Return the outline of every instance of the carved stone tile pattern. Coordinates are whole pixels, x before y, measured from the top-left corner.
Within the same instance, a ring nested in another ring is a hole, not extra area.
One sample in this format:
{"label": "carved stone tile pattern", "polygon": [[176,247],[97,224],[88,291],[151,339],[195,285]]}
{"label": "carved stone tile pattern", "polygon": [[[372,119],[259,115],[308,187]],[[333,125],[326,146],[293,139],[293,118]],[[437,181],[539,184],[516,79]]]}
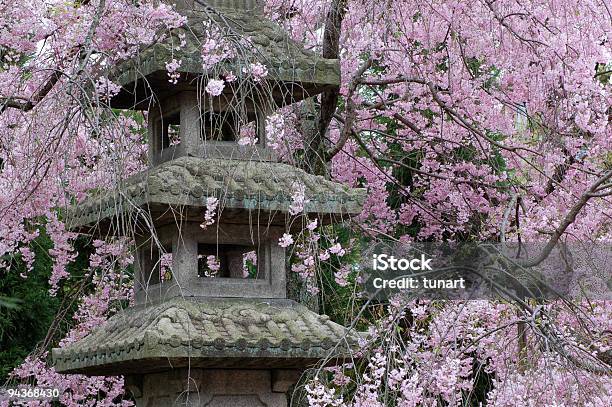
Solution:
{"label": "carved stone tile pattern", "polygon": [[292,202],[292,192],[297,184],[303,184],[305,188],[305,212],[328,214],[359,214],[365,197],[365,190],[350,188],[285,164],[254,161],[187,157],[182,157],[157,166],[128,180],[121,189],[113,191],[103,191],[67,211],[66,217],[71,227],[92,225],[99,221],[147,204],[186,205],[197,207],[205,206],[206,198],[212,196],[217,197],[224,208],[242,208],[256,210],[287,212]]}
{"label": "carved stone tile pattern", "polygon": [[356,343],[358,335],[329,320],[328,316],[321,316],[290,300],[204,299],[197,301],[178,298],[155,305],[131,307],[116,315],[89,335],[75,343],[52,350],[57,372],[91,372],[96,365],[110,366],[121,363],[160,358],[190,358],[196,363],[198,359],[215,358],[237,358],[241,360],[256,359],[260,361],[267,359],[280,363],[285,359],[297,358],[315,360],[339,353]]}
{"label": "carved stone tile pattern", "polygon": [[[340,81],[340,68],[337,60],[325,59],[310,51],[303,48],[291,39],[282,28],[259,13],[236,8],[221,8],[217,12],[210,10],[182,10],[181,13],[187,17],[187,24],[175,32],[175,38],[170,38],[142,51],[137,58],[118,65],[117,71],[122,73],[114,80],[119,84],[128,85],[139,77],[146,76],[154,72],[165,70],[165,64],[173,59],[181,60],[182,64],[178,71],[193,74],[207,74],[202,63],[201,49],[206,37],[205,24],[212,19],[230,38],[242,38],[255,61],[262,63],[268,68],[270,78],[279,81],[309,83],[321,85],[338,85]],[[232,71],[239,77],[243,74],[244,61],[228,60],[223,65],[223,70]],[[180,50],[175,46],[181,42],[177,35],[185,36],[186,44]]]}

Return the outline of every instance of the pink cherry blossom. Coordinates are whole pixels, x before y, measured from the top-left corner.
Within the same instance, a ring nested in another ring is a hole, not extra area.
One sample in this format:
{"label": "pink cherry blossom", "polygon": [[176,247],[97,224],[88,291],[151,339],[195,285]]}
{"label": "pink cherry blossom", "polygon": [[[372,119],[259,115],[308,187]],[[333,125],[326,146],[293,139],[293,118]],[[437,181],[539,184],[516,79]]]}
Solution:
{"label": "pink cherry blossom", "polygon": [[[295,165],[349,187],[366,189],[362,213],[333,226],[306,217],[306,187],[298,183],[289,191],[292,228],[279,239],[279,246],[291,249],[289,266],[310,293],[325,301],[337,294],[352,293],[345,315],[334,315],[348,326],[363,301],[358,262],[361,247],[383,238],[402,241],[474,241],[545,242],[560,231],[562,241],[602,245],[612,242],[610,179],[595,184],[610,171],[612,84],[610,80],[612,26],[608,2],[592,0],[484,1],[266,0],[265,10],[299,45],[320,56],[334,48],[325,43],[330,7],[342,5],[335,15],[342,16],[337,56],[340,72],[339,98],[326,131],[317,134],[324,99],[319,96],[266,113],[265,129],[241,129],[237,143],[244,147],[265,141],[282,163]],[[33,246],[41,236],[50,238],[51,247],[44,260],[50,262],[49,296],[62,291],[77,258],[77,234],[70,231],[66,208],[104,190],[117,191],[116,186],[147,168],[146,113],[107,108],[120,90],[109,70],[165,39],[173,43],[164,61],[170,88],[177,82],[182,62],[173,56],[188,46],[188,38],[176,30],[187,22],[168,2],[119,0],[67,2],[58,0],[0,1],[0,269],[13,274],[19,261],[26,265],[22,277],[29,279],[37,260]],[[595,301],[538,304],[529,312],[511,302],[471,301],[466,303],[417,301],[400,297],[367,309],[376,318],[360,318],[358,327],[369,335],[362,337],[354,364],[340,364],[332,370],[322,369],[304,385],[311,406],[409,406],[460,405],[486,381],[480,402],[501,407],[520,405],[610,406],[610,377],[583,363],[604,359],[610,353],[611,304]],[[75,314],[61,321],[68,331],[60,347],[80,339],[117,312],[117,304],[133,301],[133,281],[126,271],[133,261],[130,240],[93,240],[86,281],[92,289],[77,299]],[[230,27],[206,20],[199,27],[205,97],[218,96],[245,85],[264,90],[276,80],[277,61],[286,56],[249,54],[257,37],[239,39]],[[122,378],[58,374],[48,363],[48,354],[36,352],[14,371],[12,380],[62,389],[61,405],[131,405],[124,394]],[[203,203],[203,229],[214,224],[224,204],[212,196]],[[574,255],[576,292],[587,285],[606,288],[606,279],[580,280],[587,270]],[[323,166],[311,169],[307,152],[314,135],[319,135]],[[220,269],[219,258],[205,259],[210,276]],[[519,352],[519,328],[524,325],[528,333]],[[170,259],[165,255],[162,269],[171,271]]]}
{"label": "pink cherry blossom", "polygon": [[206,91],[209,95],[214,96],[218,96],[222,93],[225,86],[224,80],[220,80],[212,79],[213,80],[209,80],[205,88]]}
{"label": "pink cherry blossom", "polygon": [[206,202],[206,207],[204,215],[204,221],[200,224],[200,228],[205,229],[215,223],[215,219],[219,202],[218,198],[214,197],[207,197]]}
{"label": "pink cherry blossom", "polygon": [[253,79],[255,82],[259,82],[265,78],[266,78],[268,74],[268,70],[266,66],[258,62],[256,63],[250,64],[250,68],[243,68],[243,73],[251,75]]}
{"label": "pink cherry blossom", "polygon": [[284,248],[285,248],[289,246],[294,243],[293,237],[289,234],[288,233],[284,233],[282,237],[279,240],[279,245]]}
{"label": "pink cherry blossom", "polygon": [[166,64],[166,69],[168,73],[169,78],[169,82],[173,84],[177,84],[180,77],[180,73],[178,72],[177,72],[181,65],[182,65],[182,61],[181,60],[171,59],[173,60],[167,63]]}

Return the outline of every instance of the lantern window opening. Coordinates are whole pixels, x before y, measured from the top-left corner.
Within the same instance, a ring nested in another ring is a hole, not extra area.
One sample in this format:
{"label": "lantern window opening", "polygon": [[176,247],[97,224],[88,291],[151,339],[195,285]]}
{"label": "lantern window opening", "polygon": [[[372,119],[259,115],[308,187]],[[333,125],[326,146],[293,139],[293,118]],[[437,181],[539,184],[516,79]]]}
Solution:
{"label": "lantern window opening", "polygon": [[206,141],[214,141],[235,142],[239,119],[238,119],[237,114],[230,111],[223,111],[219,112],[211,111],[206,111],[201,113],[200,118],[202,139]]}
{"label": "lantern window opening", "polygon": [[161,151],[165,150],[180,144],[181,140],[180,127],[180,111],[172,114],[166,117],[160,118],[160,128],[162,129],[161,136]]}
{"label": "lantern window opening", "polygon": [[140,259],[143,288],[144,288],[173,280],[172,271],[173,253],[171,244],[159,245],[151,245],[140,250]]}
{"label": "lantern window opening", "polygon": [[204,277],[226,279],[251,279],[260,280],[265,278],[263,270],[258,261],[262,256],[259,255],[261,250],[252,245],[236,244],[214,244],[198,243],[197,267],[198,271],[198,277]]}

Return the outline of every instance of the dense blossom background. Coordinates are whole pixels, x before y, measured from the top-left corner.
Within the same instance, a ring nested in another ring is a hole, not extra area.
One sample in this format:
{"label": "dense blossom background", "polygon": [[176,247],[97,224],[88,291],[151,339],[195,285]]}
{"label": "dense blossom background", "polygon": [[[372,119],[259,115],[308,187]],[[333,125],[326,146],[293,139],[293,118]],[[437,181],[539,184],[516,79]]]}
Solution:
{"label": "dense blossom background", "polygon": [[[401,300],[366,306],[352,293],[358,244],[384,236],[403,241],[470,240],[548,241],[553,238],[597,244],[612,243],[612,81],[612,7],[604,1],[578,0],[520,1],[386,0],[268,0],[265,11],[306,48],[323,53],[330,12],[342,14],[338,53],[343,74],[337,107],[319,144],[325,175],[350,186],[368,188],[364,210],[354,221],[332,231],[306,219],[303,233],[285,235],[279,244],[292,250],[291,270],[304,280],[310,294],[319,296],[322,310],[341,303],[334,319],[369,331],[360,355],[363,362],[314,372],[301,397],[313,406],[400,406],[482,404],[497,406],[611,406],[610,356],[611,303],[579,301],[572,305],[472,302],[459,304]],[[14,2],[0,0],[0,279],[17,276],[24,284],[46,265],[45,296],[62,299],[59,308],[71,310],[56,316],[45,339],[10,374],[10,381],[62,388],[62,405],[131,405],[123,393],[122,379],[58,375],[49,364],[49,348],[76,341],[131,301],[131,241],[90,241],[65,230],[62,211],[96,189],[105,188],[146,167],[146,119],[139,113],[102,108],[118,89],[106,75],[113,64],[168,36],[185,21],[170,6],[151,1],[109,0],[37,0]],[[320,111],[319,102],[306,102],[284,108],[267,118],[266,131],[273,147],[286,162],[314,170],[307,158],[311,115]],[[233,53],[212,26],[209,41],[202,45],[203,64],[212,66]],[[211,80],[205,91],[214,97],[235,79],[229,75]],[[253,81],[264,81],[268,73],[264,62],[249,66]],[[303,212],[303,189],[295,186],[292,215]],[[171,83],[181,61],[171,60],[167,66]],[[0,331],[4,343],[9,334]]]}

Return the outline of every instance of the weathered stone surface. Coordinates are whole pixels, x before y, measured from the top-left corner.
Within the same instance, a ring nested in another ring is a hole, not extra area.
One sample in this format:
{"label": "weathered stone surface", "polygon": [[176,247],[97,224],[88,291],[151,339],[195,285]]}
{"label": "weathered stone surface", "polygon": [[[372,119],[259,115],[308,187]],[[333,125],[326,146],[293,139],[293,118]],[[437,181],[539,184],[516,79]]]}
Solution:
{"label": "weathered stone surface", "polygon": [[154,204],[204,207],[207,197],[214,196],[220,199],[222,208],[235,208],[265,211],[276,211],[287,212],[292,202],[292,192],[296,183],[305,185],[305,196],[308,201],[305,205],[305,212],[315,214],[330,214],[347,215],[360,213],[362,204],[365,198],[365,190],[350,188],[285,164],[253,161],[224,159],[206,159],[194,157],[181,157],[148,170],[128,180],[119,190],[102,192],[87,199],[79,205],[68,209],[66,216],[68,225],[74,228],[96,224],[100,220],[133,210],[138,207]]}
{"label": "weathered stone surface", "polygon": [[[175,369],[161,373],[155,373],[139,376],[127,376],[126,383],[129,391],[134,395],[137,407],[179,406],[210,407],[287,407],[287,397],[285,391],[277,391],[277,370],[232,370],[210,369]],[[299,377],[299,370],[291,378],[294,384]]]}
{"label": "weathered stone surface", "polygon": [[[216,78],[220,72],[233,72],[239,80],[247,76],[243,69],[251,63],[260,63],[266,66],[268,70],[267,80],[278,83],[294,84],[280,93],[295,93],[291,99],[297,100],[317,94],[326,87],[340,85],[340,69],[338,60],[325,59],[303,48],[289,37],[281,27],[266,18],[257,9],[249,9],[245,7],[230,6],[233,2],[216,1],[213,10],[199,6],[194,10],[189,7],[183,7],[180,11],[187,19],[187,24],[174,32],[173,36],[141,51],[138,56],[119,64],[113,76],[113,81],[124,87],[123,91],[112,99],[111,103],[114,107],[127,108],[133,107],[147,109],[151,101],[142,102],[146,93],[150,94],[150,90],[175,92],[189,83],[194,84],[194,76],[205,74]],[[214,72],[204,68],[202,61],[202,46],[207,36],[205,24],[212,20],[226,35],[232,42],[241,44],[240,58],[234,57],[221,62],[214,67]],[[182,65],[176,72],[186,75],[173,88],[169,85],[165,65],[173,59],[182,60]],[[178,50],[176,45],[181,43],[178,35],[184,36],[187,44]],[[138,82],[147,77],[146,85]]]}
{"label": "weathered stone surface", "polygon": [[204,2],[196,0],[161,0],[161,2],[172,5],[174,5],[176,10],[181,11],[185,10],[204,9],[206,5],[215,8],[245,10],[250,11],[261,12],[263,0],[207,0]]}
{"label": "weathered stone surface", "polygon": [[[286,298],[285,259],[285,249],[277,244],[285,228],[277,227],[251,229],[242,225],[223,223],[203,230],[198,222],[185,222],[178,227],[172,223],[156,230],[158,240],[154,241],[148,235],[136,239],[137,250],[134,263],[135,270],[134,295],[136,304],[155,303],[175,297],[188,298],[197,297],[248,298]],[[243,278],[243,250],[237,250],[238,254],[233,258],[235,268],[226,275],[218,275],[214,278],[198,277],[198,244],[207,244],[216,246],[217,254],[226,255],[225,245],[242,245],[243,248],[251,246],[257,253],[257,278]],[[161,282],[156,278],[160,271],[152,266],[159,259],[151,255],[158,243],[165,247],[172,259],[172,280]]]}
{"label": "weathered stone surface", "polygon": [[289,300],[222,299],[205,298],[186,300],[176,298],[156,305],[131,307],[119,313],[84,338],[63,348],[52,349],[57,372],[97,375],[112,375],[150,372],[185,366],[215,368],[303,368],[328,357],[337,356],[358,340],[356,334],[320,315],[313,313],[303,306]]}

